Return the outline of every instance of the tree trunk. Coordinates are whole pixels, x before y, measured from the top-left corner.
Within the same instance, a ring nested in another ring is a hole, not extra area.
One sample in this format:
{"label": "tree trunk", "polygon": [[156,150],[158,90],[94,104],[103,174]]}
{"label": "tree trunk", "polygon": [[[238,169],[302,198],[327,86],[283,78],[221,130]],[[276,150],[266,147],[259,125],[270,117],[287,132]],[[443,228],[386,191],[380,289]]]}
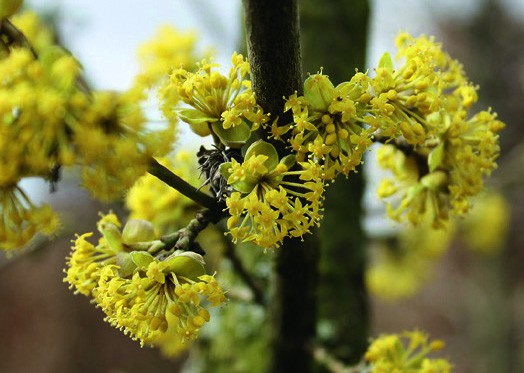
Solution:
{"label": "tree trunk", "polygon": [[[298,239],[287,239],[278,251],[275,266],[275,288],[271,305],[272,353],[271,372],[308,372],[312,370],[313,359],[310,350],[310,344],[315,335],[316,313],[316,294],[318,251],[319,245],[317,235],[308,235],[303,242]],[[283,115],[284,98],[296,92],[301,95],[303,82],[299,40],[298,8],[296,0],[245,0],[244,5],[248,51],[251,68],[253,89],[258,102],[266,111],[270,112],[273,120],[278,117],[285,121],[290,121],[291,117]],[[274,143],[282,155],[285,150],[282,143]]]}
{"label": "tree trunk", "polygon": [[[319,294],[319,320],[322,332],[319,336],[319,342],[330,351],[330,354],[346,364],[355,364],[360,360],[367,347],[369,331],[369,310],[368,297],[364,282],[366,265],[365,236],[361,226],[362,210],[362,198],[365,186],[362,172],[350,174],[348,178],[342,176],[327,189],[324,216],[320,232],[321,246]],[[362,71],[365,67],[369,5],[367,0],[327,0],[321,9],[317,0],[300,0],[301,12],[301,33],[305,71],[313,74],[323,67],[323,73],[329,76],[335,85],[350,79],[356,68]]]}

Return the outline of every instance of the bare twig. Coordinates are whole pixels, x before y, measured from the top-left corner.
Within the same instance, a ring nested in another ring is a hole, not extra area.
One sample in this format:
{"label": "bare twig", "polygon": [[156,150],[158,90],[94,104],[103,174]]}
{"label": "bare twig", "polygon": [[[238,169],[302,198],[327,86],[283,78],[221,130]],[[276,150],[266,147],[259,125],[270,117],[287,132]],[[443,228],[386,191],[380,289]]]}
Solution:
{"label": "bare twig", "polygon": [[217,222],[222,216],[223,204],[219,203],[212,197],[200,191],[159,163],[152,157],[150,161],[148,172],[179,192],[202,206],[210,210],[214,215],[214,220],[211,222]]}
{"label": "bare twig", "polygon": [[225,239],[226,248],[225,252],[225,256],[229,259],[235,271],[246,285],[251,291],[253,295],[253,299],[258,305],[264,306],[265,304],[264,295],[263,291],[259,286],[255,280],[248,271],[247,271],[242,262],[235,252],[235,246],[229,239]]}

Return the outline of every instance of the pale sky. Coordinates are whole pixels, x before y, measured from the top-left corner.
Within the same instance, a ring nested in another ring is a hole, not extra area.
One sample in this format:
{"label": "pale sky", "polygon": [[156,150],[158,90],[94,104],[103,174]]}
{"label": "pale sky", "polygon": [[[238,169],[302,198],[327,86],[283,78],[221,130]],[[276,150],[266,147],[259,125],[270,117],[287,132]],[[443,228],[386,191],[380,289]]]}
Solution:
{"label": "pale sky", "polygon": [[28,0],[35,10],[57,7],[61,10],[60,29],[66,44],[83,64],[87,76],[97,89],[123,89],[127,88],[138,69],[135,56],[138,45],[152,37],[159,26],[168,23],[184,30],[197,30],[202,48],[215,45],[217,52],[216,60],[220,63],[228,64],[231,55],[238,43],[240,31],[240,0],[222,0],[218,1],[202,0],[103,0]]}

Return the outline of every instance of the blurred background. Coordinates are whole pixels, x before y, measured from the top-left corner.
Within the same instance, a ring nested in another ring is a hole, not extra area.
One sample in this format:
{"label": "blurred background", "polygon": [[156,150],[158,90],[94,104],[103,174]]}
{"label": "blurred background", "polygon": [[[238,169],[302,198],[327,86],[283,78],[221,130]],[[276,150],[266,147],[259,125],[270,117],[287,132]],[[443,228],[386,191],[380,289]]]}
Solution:
{"label": "blurred background", "polygon": [[[506,201],[493,210],[479,210],[480,220],[473,233],[463,224],[449,240],[449,246],[432,260],[431,277],[413,275],[410,290],[393,295],[378,291],[371,298],[371,335],[396,332],[417,327],[445,340],[447,345],[443,355],[455,364],[456,372],[523,372],[524,366],[524,238],[518,227],[524,218],[524,88],[524,2],[520,0],[417,1],[377,0],[370,2],[371,12],[368,35],[367,67],[375,66],[384,50],[394,52],[394,37],[400,31],[435,35],[449,53],[463,63],[470,79],[481,87],[479,108],[491,107],[508,126],[501,134],[502,155],[489,187]],[[35,200],[48,200],[61,212],[65,228],[54,242],[37,242],[32,249],[12,258],[0,257],[0,372],[174,372],[182,369],[186,372],[213,371],[187,360],[187,355],[170,361],[151,348],[143,348],[103,321],[102,313],[83,296],[74,296],[62,281],[65,261],[74,233],[93,231],[99,211],[120,210],[120,205],[106,206],[90,199],[88,193],[77,187],[76,175],[65,174],[57,193],[49,194],[47,184],[27,183]],[[182,29],[197,30],[203,48],[211,46],[216,50],[216,61],[228,67],[231,52],[243,48],[241,40],[242,21],[240,0],[157,0],[150,2],[135,0],[121,1],[55,0],[26,0],[27,7],[38,12],[53,23],[63,44],[74,53],[83,64],[87,78],[95,88],[117,90],[127,89],[137,71],[136,52],[138,45],[152,37],[158,26],[168,23]],[[404,242],[397,236],[398,230],[385,219],[382,204],[374,198],[373,184],[380,175],[369,158],[366,171],[369,186],[364,201],[366,215],[363,220],[368,236],[370,264],[385,246],[401,246]],[[491,248],[479,248],[471,240],[474,235],[484,242],[496,236]],[[181,142],[197,144],[193,137],[184,137]],[[355,66],[347,66],[347,77],[352,76]],[[240,373],[246,368],[234,368]]]}

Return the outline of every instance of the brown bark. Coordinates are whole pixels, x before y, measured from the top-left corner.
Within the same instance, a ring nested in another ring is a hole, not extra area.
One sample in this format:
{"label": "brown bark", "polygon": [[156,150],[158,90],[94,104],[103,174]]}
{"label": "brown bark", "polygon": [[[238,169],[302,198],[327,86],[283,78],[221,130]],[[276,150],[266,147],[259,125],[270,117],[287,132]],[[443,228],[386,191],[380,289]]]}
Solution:
{"label": "brown bark", "polygon": [[[271,372],[308,372],[312,370],[313,359],[308,347],[315,334],[316,310],[316,294],[318,251],[318,240],[316,235],[308,235],[303,242],[298,239],[288,239],[278,251],[275,266],[275,288],[271,304],[272,352]],[[274,118],[283,118],[284,97],[292,94],[296,91],[300,94],[302,90],[302,71],[299,40],[298,8],[296,0],[245,0],[244,5],[249,61],[251,65],[253,89],[258,103]],[[275,143],[281,154],[284,150],[283,143]]]}

